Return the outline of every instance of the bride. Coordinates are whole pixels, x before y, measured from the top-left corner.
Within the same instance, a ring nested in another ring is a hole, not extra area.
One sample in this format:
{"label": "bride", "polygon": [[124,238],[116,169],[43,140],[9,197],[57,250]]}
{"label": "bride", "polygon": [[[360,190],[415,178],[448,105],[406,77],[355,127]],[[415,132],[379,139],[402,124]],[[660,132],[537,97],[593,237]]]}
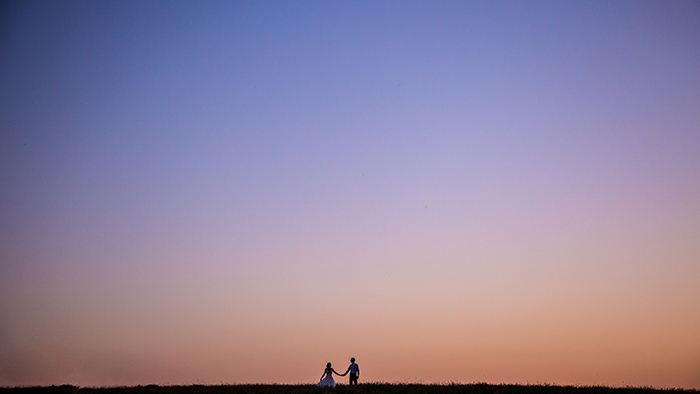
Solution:
{"label": "bride", "polygon": [[333,369],[331,363],[329,362],[326,367],[320,381],[317,385],[319,387],[335,387],[336,385],[332,375],[334,373],[340,376],[344,376],[337,372]]}

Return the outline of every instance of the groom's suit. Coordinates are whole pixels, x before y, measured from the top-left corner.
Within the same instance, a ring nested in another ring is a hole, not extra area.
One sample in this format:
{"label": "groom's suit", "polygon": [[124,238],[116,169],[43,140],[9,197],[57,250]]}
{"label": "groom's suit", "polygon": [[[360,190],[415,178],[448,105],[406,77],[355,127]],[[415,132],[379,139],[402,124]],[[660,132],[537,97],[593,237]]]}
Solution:
{"label": "groom's suit", "polygon": [[359,374],[359,366],[356,362],[352,362],[350,366],[348,368],[349,373],[350,371],[349,380],[349,384],[352,385],[356,385],[358,384]]}

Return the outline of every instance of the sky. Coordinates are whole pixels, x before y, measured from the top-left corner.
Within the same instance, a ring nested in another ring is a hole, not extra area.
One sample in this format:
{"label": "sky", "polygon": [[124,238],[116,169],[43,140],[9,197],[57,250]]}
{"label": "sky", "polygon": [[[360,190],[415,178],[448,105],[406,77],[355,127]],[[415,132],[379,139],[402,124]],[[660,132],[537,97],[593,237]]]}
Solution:
{"label": "sky", "polygon": [[361,367],[360,382],[477,382],[700,388],[700,2],[684,1],[116,1],[4,1],[0,9],[0,386],[71,384],[83,386],[248,383],[317,383],[328,361],[342,373],[353,356]]}

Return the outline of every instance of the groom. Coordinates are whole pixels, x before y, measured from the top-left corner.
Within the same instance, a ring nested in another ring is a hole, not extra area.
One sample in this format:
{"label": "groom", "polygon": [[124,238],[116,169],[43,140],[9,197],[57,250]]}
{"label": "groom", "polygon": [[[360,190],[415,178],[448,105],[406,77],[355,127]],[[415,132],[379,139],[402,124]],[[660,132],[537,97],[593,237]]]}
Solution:
{"label": "groom", "polygon": [[350,373],[349,380],[349,385],[356,385],[358,384],[359,374],[360,373],[359,368],[359,364],[355,363],[355,359],[354,357],[350,359],[351,363],[346,372],[341,375],[341,376],[345,376],[348,372]]}

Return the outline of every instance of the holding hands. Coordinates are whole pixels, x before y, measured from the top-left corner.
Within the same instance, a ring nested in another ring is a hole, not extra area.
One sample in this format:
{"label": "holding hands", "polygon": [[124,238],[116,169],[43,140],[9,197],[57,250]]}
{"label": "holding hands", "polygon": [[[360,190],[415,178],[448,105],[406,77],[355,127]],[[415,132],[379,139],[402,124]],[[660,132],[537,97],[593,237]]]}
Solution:
{"label": "holding hands", "polygon": [[350,374],[349,381],[349,385],[357,385],[359,377],[359,367],[357,363],[355,363],[355,358],[351,358],[351,364],[345,372],[341,374],[334,370],[331,363],[327,363],[326,367],[320,381],[317,386],[322,387],[335,387],[335,382],[332,375],[335,374],[339,376],[345,376],[349,373]]}

